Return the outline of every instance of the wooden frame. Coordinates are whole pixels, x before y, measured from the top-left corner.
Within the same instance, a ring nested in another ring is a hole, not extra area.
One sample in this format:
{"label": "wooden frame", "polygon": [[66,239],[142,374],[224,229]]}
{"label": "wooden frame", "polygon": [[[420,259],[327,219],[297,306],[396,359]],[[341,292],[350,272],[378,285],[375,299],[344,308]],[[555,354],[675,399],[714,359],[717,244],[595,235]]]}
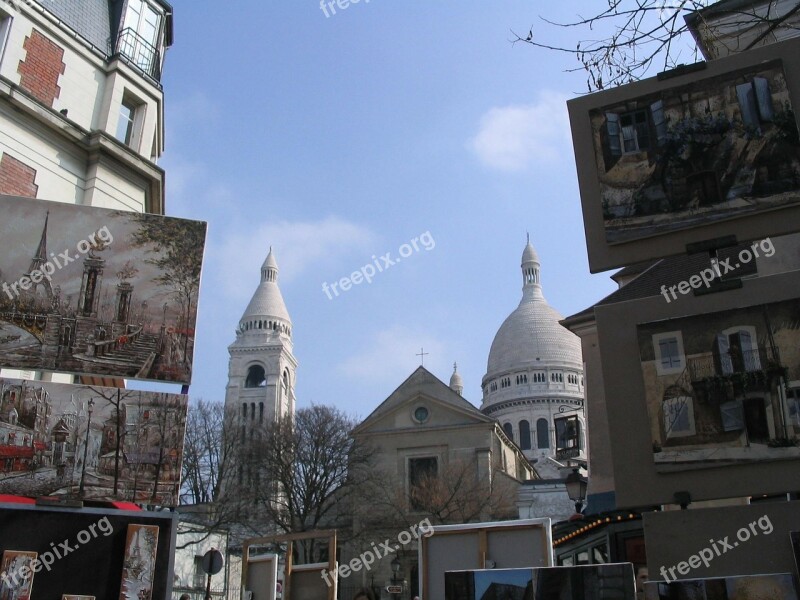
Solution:
{"label": "wooden frame", "polygon": [[302,540],[328,538],[328,558],[327,569],[333,578],[333,585],[328,587],[327,600],[336,600],[337,590],[337,581],[336,548],[337,532],[333,530],[320,530],[247,539],[243,544],[242,555],[242,589],[244,590],[247,583],[247,574],[250,557],[250,547],[284,543],[287,544],[283,589],[283,600],[291,600],[291,576],[293,571],[307,570],[309,568],[321,568],[326,563],[315,563],[311,565],[300,565],[294,566],[292,558],[294,542]]}

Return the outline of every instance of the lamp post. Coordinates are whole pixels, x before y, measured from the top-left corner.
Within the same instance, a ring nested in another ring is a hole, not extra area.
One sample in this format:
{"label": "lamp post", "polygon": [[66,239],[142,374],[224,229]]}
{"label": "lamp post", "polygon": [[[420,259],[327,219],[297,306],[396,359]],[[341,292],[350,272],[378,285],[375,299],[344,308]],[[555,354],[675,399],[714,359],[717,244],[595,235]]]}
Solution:
{"label": "lamp post", "polygon": [[94,404],[94,400],[90,398],[87,405],[88,407],[88,412],[87,429],[84,450],[83,456],[82,471],[79,487],[79,496],[83,497],[85,486],[86,463],[88,451],[88,447],[90,432],[92,413]]}
{"label": "lamp post", "polygon": [[[396,556],[391,562],[392,576],[392,580],[393,586],[397,587],[398,581],[397,577],[401,567],[400,561]],[[391,594],[395,600],[397,600],[400,595],[396,593]]]}
{"label": "lamp post", "polygon": [[575,504],[576,513],[580,514],[586,497],[587,485],[587,479],[581,476],[577,468],[575,468],[567,477],[565,483],[568,496]]}

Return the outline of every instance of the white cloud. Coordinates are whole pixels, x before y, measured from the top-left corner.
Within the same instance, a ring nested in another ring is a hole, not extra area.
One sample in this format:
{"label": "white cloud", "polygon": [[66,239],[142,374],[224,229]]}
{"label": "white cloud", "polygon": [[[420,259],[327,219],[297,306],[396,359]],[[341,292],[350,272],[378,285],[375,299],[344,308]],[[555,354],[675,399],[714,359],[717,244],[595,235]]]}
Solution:
{"label": "white cloud", "polygon": [[411,374],[420,363],[419,351],[424,347],[426,368],[439,377],[446,373],[451,360],[445,353],[445,344],[434,337],[429,332],[412,330],[405,326],[395,325],[388,328],[375,332],[365,347],[338,365],[338,370],[348,377],[361,382],[382,383],[389,381],[401,382]]}
{"label": "white cloud", "polygon": [[537,162],[552,162],[563,156],[570,147],[570,130],[566,102],[569,96],[553,91],[543,91],[538,94],[537,101],[532,104],[490,108],[481,118],[478,132],[469,142],[468,146],[487,167],[506,171],[520,171]]}
{"label": "white cloud", "polygon": [[213,271],[219,279],[226,298],[249,298],[259,280],[260,269],[271,245],[279,267],[279,282],[284,283],[305,274],[307,270],[353,254],[368,254],[377,237],[367,228],[336,216],[330,216],[318,221],[271,221],[258,225],[258,218],[246,226],[226,228],[221,242],[210,244],[206,257],[215,265]]}

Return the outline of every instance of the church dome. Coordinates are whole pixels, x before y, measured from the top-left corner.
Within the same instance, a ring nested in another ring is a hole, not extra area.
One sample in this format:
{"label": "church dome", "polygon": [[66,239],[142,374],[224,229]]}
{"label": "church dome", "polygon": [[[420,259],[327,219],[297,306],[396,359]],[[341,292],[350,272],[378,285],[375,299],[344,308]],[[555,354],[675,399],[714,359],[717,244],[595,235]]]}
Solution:
{"label": "church dome", "polygon": [[278,267],[271,247],[269,253],[261,268],[261,281],[254,293],[240,321],[242,325],[255,321],[283,322],[283,324],[290,326],[291,320],[277,282],[278,276]]}
{"label": "church dome", "polygon": [[486,379],[509,370],[563,363],[565,366],[582,367],[582,356],[580,338],[558,323],[563,317],[547,303],[542,293],[540,278],[540,265],[537,253],[528,240],[522,256],[523,286],[523,296],[518,306],[506,319],[498,330],[491,347],[488,360]]}

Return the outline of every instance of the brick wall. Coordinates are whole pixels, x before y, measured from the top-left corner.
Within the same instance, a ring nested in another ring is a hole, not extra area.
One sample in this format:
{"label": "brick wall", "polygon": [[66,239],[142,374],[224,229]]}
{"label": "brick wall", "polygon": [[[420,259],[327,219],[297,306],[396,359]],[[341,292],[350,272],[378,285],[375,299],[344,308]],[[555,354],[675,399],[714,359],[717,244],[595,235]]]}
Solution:
{"label": "brick wall", "polygon": [[38,191],[38,186],[34,183],[36,175],[36,170],[5,153],[3,153],[0,159],[0,194],[12,195],[36,198]]}
{"label": "brick wall", "polygon": [[64,73],[66,64],[62,61],[65,50],[34,28],[31,35],[24,40],[23,47],[27,52],[25,60],[19,62],[18,71],[21,75],[20,86],[28,91],[37,99],[51,108],[55,99],[60,96],[60,88],[58,84],[59,76]]}

